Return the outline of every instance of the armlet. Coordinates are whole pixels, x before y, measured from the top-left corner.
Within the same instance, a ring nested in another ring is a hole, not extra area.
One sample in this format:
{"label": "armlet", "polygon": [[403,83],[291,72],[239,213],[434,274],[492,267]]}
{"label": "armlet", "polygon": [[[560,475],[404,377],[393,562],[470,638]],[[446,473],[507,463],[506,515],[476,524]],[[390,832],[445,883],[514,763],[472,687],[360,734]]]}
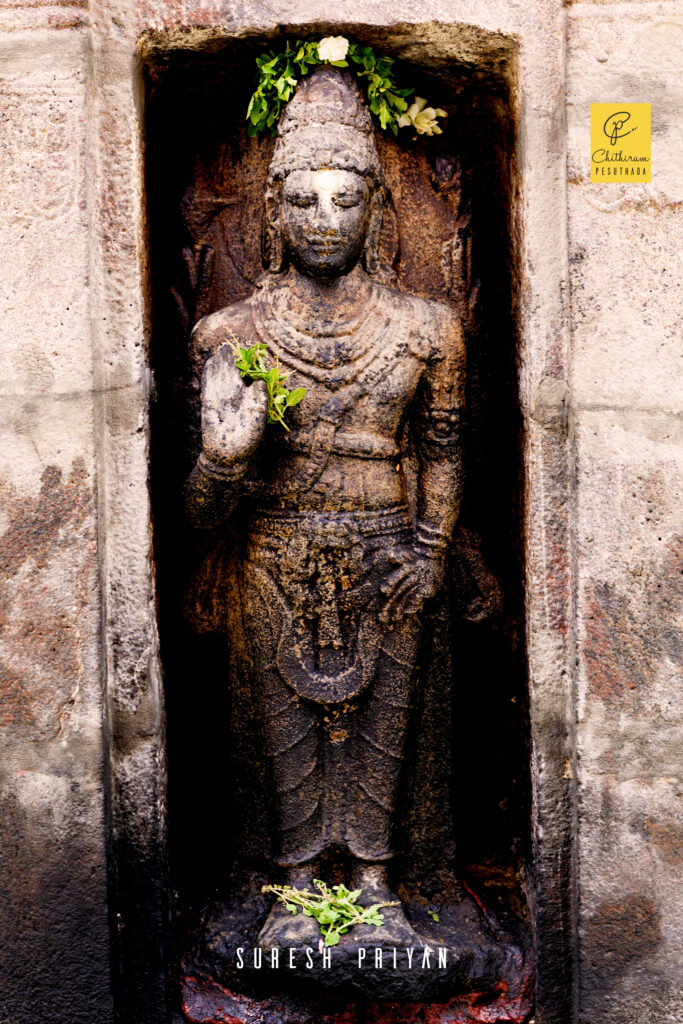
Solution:
{"label": "armlet", "polygon": [[464,424],[464,410],[458,407],[452,408],[425,407],[419,411],[417,419],[417,439],[421,455],[427,458],[435,459],[444,458],[459,451],[461,447]]}

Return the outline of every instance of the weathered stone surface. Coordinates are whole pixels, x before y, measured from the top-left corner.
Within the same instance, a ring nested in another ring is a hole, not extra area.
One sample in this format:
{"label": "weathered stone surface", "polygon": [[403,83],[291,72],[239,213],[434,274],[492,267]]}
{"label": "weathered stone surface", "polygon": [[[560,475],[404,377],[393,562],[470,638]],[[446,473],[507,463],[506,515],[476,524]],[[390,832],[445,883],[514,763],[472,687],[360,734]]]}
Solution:
{"label": "weathered stone surface", "polygon": [[88,0],[12,0],[4,5],[0,11],[0,32],[12,33],[29,30],[33,33],[37,30],[44,29],[56,30],[61,29],[76,29],[88,26]]}
{"label": "weathered stone surface", "polygon": [[680,840],[680,779],[683,738],[680,723],[680,675],[683,656],[682,544],[680,523],[683,465],[680,419],[672,414],[618,409],[604,412],[588,411],[577,413],[579,586],[578,602],[580,675],[578,745],[578,776],[580,787],[579,875],[581,898],[581,1010],[584,1020],[626,1020],[636,1000],[649,1007],[658,1020],[674,1021],[681,1015],[680,991],[673,966],[681,957]]}
{"label": "weathered stone surface", "polygon": [[[675,413],[683,407],[683,356],[680,340],[683,324],[683,311],[674,298],[683,270],[683,216],[658,205],[633,210],[629,205],[614,209],[604,209],[598,185],[572,186],[569,197],[573,348],[573,399],[575,406],[598,409],[631,408],[637,417],[639,410],[659,410]],[[646,362],[649,372],[642,372]]]}
{"label": "weathered stone surface", "polygon": [[[576,537],[578,693],[577,730],[579,949],[579,1020],[610,1024],[640,1017],[674,1022],[683,1014],[683,998],[675,966],[682,954],[679,847],[681,838],[680,783],[682,760],[680,678],[683,655],[680,512],[683,477],[680,304],[675,297],[681,272],[680,135],[674,130],[681,111],[681,4],[640,5],[581,5],[571,8],[568,25],[569,250],[573,339],[572,418],[578,460]],[[634,186],[588,185],[590,101],[651,101],[653,116],[653,181]]]}
{"label": "weathered stone surface", "polygon": [[[0,237],[5,260],[2,278],[3,336],[0,359],[0,679],[0,808],[2,847],[0,854],[0,1019],[16,1024],[42,1019],[57,1022],[112,1020],[109,949],[106,849],[100,603],[96,513],[92,360],[88,324],[88,220],[86,206],[86,141],[85,40],[79,34],[38,31],[0,38],[2,133],[0,149],[4,193]],[[7,29],[7,10],[0,25]]]}
{"label": "weathered stone surface", "polygon": [[[628,3],[618,6],[582,3],[571,7],[568,18],[567,51],[567,119],[568,175],[570,182],[587,182],[590,176],[590,104],[597,102],[650,102],[652,111],[652,182],[633,185],[617,184],[604,189],[594,184],[587,194],[598,207],[606,211],[627,207],[643,207],[680,203],[683,198],[680,167],[683,156],[683,142],[677,128],[683,112],[683,6],[677,0],[644,6]],[[635,229],[627,235],[613,228],[603,233],[606,240],[621,239],[623,246],[619,262],[623,267],[625,252],[642,237]],[[657,235],[646,231],[652,245],[657,246]],[[660,266],[666,262],[664,257],[655,261]],[[618,314],[618,304],[611,307]]]}

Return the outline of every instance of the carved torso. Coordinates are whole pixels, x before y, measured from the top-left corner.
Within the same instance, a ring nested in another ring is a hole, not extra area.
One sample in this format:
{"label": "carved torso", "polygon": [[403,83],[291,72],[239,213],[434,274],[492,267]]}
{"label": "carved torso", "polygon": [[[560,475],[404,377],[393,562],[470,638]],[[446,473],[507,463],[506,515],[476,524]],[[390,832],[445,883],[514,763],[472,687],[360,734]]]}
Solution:
{"label": "carved torso", "polygon": [[454,353],[448,337],[454,317],[446,307],[372,283],[366,303],[350,318],[333,324],[310,324],[297,318],[286,283],[267,278],[265,285],[244,301],[204,319],[195,335],[195,353],[199,366],[229,337],[236,336],[244,347],[259,341],[266,342],[270,354],[290,376],[288,387],[306,387],[306,399],[288,413],[289,433],[273,427],[258,463],[258,505],[322,510],[388,509],[406,502],[405,484],[400,465],[400,438],[406,420],[425,420],[433,406],[453,406],[446,394],[454,385]]}

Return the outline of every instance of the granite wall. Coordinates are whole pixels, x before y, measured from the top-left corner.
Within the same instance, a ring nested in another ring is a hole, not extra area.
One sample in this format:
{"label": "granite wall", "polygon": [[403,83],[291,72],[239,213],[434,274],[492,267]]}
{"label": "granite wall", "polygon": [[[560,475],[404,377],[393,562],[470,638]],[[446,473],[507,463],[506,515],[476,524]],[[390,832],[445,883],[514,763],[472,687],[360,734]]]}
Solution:
{"label": "granite wall", "polygon": [[[675,3],[575,3],[567,11],[568,218],[572,344],[571,404],[577,468],[575,536],[576,652],[577,893],[579,969],[579,1019],[588,1024],[680,1020],[683,1010],[680,970],[683,923],[680,882],[683,859],[683,817],[681,813],[681,660],[683,655],[682,428],[683,387],[681,334],[683,307],[676,294],[683,264],[683,140],[679,129],[683,112],[683,6]],[[636,185],[601,185],[588,182],[588,103],[638,100],[652,103],[652,183]]]}

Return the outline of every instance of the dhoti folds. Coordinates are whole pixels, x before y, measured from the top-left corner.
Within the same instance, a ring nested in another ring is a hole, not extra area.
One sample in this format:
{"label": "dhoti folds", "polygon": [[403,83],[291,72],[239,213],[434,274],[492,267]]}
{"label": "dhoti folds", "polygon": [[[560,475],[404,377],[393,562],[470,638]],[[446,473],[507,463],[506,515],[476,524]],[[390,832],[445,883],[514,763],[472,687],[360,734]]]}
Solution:
{"label": "dhoti folds", "polygon": [[377,511],[327,513],[272,511],[256,513],[249,526],[244,586],[246,626],[264,743],[272,775],[278,864],[304,864],[335,845],[368,862],[385,862],[393,857],[393,836],[407,729],[411,712],[419,628],[418,615],[409,615],[392,627],[381,624],[379,617],[384,601],[381,589],[396,555],[407,550],[414,536],[407,508],[399,507]]}

